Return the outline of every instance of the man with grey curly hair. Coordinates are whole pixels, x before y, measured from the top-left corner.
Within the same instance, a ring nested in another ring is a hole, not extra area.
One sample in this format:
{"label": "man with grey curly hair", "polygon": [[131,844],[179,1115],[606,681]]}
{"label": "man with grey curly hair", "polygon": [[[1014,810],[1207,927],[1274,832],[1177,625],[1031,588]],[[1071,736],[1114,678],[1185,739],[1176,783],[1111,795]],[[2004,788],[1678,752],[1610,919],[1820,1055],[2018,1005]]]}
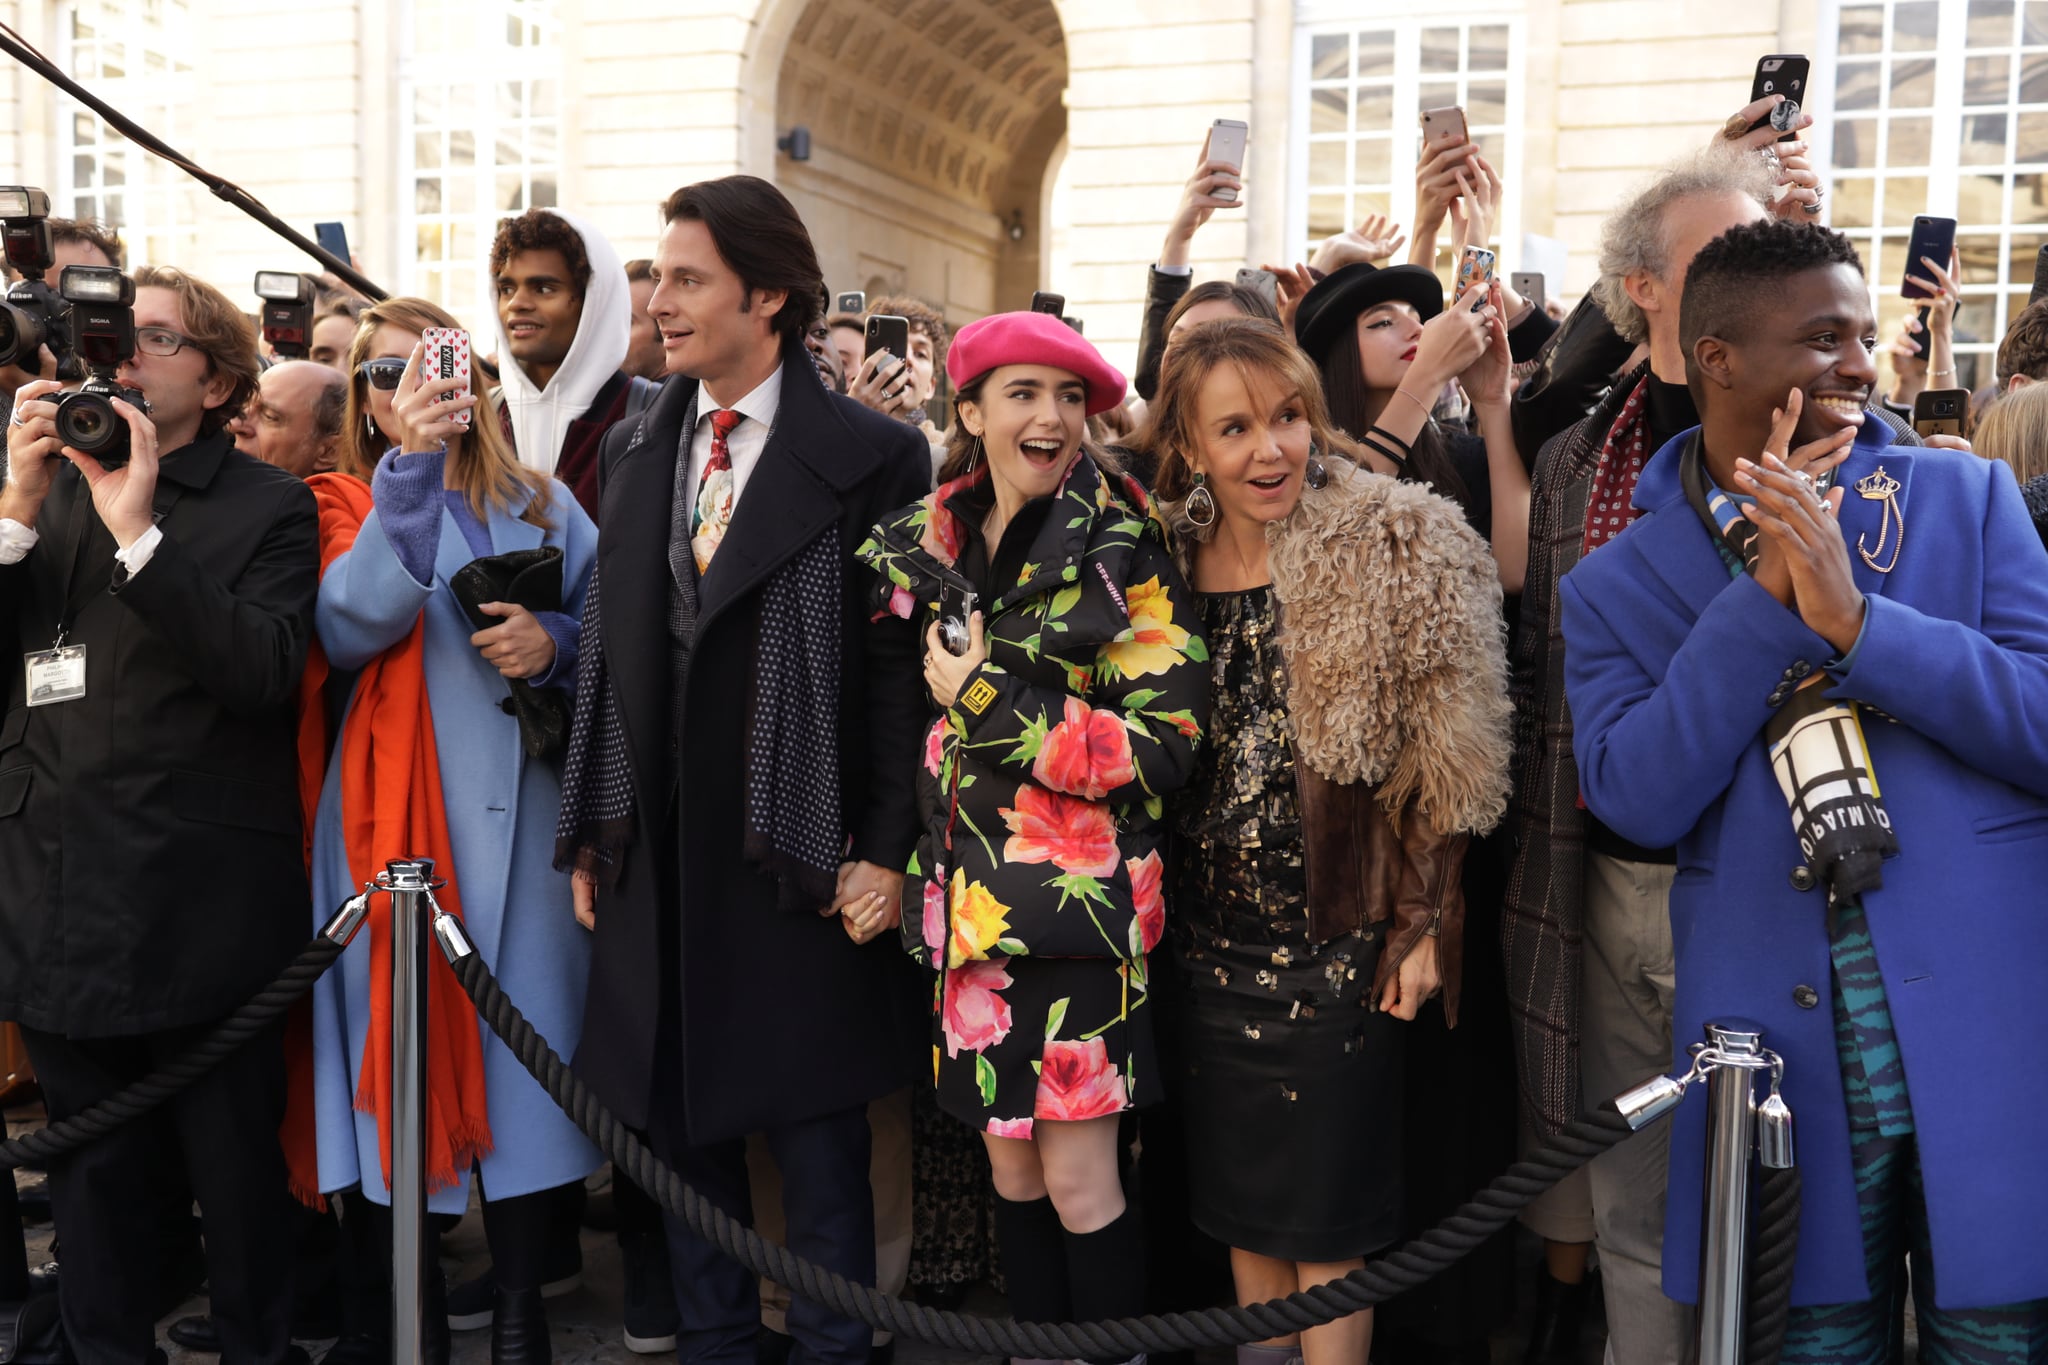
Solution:
{"label": "man with grey curly hair", "polygon": [[[1525,1137],[1532,1141],[1561,1130],[1581,1112],[1668,1065],[1673,973],[1667,898],[1675,869],[1673,851],[1640,848],[1607,828],[1580,805],[1556,608],[1557,582],[1576,562],[1632,522],[1635,478],[1650,454],[1699,421],[1687,385],[1678,309],[1688,267],[1699,248],[1729,229],[1770,215],[1815,222],[1823,191],[1805,158],[1805,142],[1775,143],[1775,128],[1748,129],[1768,107],[1753,105],[1735,114],[1710,148],[1665,170],[1622,203],[1604,225],[1598,280],[1516,398],[1516,433],[1522,450],[1540,450],[1532,473],[1530,560],[1511,664],[1518,742],[1513,814],[1518,837],[1504,909],[1503,942],[1515,1031]],[[1609,1153],[1530,1207],[1523,1220],[1547,1242],[1545,1298],[1563,1302],[1584,1291],[1567,1277],[1590,1241],[1599,1245],[1609,1330],[1609,1360],[1638,1365],[1677,1365],[1691,1336],[1691,1310],[1664,1297],[1660,1282],[1666,1156],[1661,1131]],[[1640,359],[1617,376],[1632,347]]]}

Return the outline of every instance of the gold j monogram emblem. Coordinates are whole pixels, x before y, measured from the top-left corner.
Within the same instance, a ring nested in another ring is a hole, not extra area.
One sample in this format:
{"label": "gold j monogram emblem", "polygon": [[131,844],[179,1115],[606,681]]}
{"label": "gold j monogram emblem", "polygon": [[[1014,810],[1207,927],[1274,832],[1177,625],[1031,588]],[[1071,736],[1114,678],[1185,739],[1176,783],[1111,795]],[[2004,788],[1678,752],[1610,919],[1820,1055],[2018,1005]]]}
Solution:
{"label": "gold j monogram emblem", "polygon": [[[1876,545],[1866,549],[1863,536],[1859,535],[1857,550],[1864,563],[1878,573],[1888,574],[1897,564],[1903,540],[1904,518],[1896,497],[1902,485],[1880,466],[1875,472],[1855,484],[1856,491],[1864,499],[1884,503],[1884,510]],[[1889,542],[1890,558],[1880,563]]]}

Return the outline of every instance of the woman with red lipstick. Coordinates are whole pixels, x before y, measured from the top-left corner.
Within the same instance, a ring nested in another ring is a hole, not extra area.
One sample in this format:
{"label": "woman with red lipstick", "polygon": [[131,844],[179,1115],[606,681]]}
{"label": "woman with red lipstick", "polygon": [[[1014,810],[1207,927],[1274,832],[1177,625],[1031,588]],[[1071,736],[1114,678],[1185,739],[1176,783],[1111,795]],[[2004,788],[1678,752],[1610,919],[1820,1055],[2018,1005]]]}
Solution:
{"label": "woman with red lipstick", "polygon": [[[1496,565],[1452,501],[1365,467],[1369,455],[1330,425],[1315,368],[1275,324],[1241,319],[1195,325],[1175,339],[1153,407],[1160,498],[1178,533],[1207,645],[1214,702],[1201,767],[1172,809],[1175,964],[1183,990],[1176,1034],[1194,1223],[1229,1246],[1240,1301],[1268,1300],[1341,1277],[1400,1234],[1403,1215],[1403,1066],[1408,1024],[1441,989],[1445,1016],[1456,1019],[1463,947],[1461,869],[1470,835],[1494,827],[1504,810],[1510,737]],[[1374,1320],[1364,1312],[1301,1335],[1238,1349],[1240,1365],[1365,1365]]]}
{"label": "woman with red lipstick", "polygon": [[1164,931],[1163,800],[1189,778],[1208,709],[1208,657],[1186,588],[1143,491],[1086,444],[1085,418],[1121,403],[1125,380],[1086,341],[1051,315],[1012,312],[962,327],[947,358],[958,414],[936,492],[884,518],[857,554],[878,573],[876,607],[925,626],[925,677],[936,709],[917,782],[923,829],[905,887],[901,929],[911,955],[936,971],[932,1063],[939,1107],[981,1133],[992,1165],[998,1242],[1014,1315],[1026,1321],[1089,1321],[1143,1313],[1145,1283],[1140,1225],[1120,1186],[1118,1136],[1122,1112],[1159,1096],[1147,957]]}
{"label": "woman with red lipstick", "polygon": [[[1432,272],[1412,264],[1381,269],[1361,262],[1331,273],[1307,292],[1295,313],[1295,336],[1320,369],[1333,423],[1370,449],[1374,468],[1429,485],[1461,506],[1468,520],[1491,544],[1504,592],[1519,594],[1526,567],[1530,477],[1513,441],[1510,414],[1512,360],[1498,284],[1468,293],[1446,310],[1440,284]],[[1452,379],[1460,382],[1472,404],[1479,436],[1444,431],[1430,416],[1437,397]]]}

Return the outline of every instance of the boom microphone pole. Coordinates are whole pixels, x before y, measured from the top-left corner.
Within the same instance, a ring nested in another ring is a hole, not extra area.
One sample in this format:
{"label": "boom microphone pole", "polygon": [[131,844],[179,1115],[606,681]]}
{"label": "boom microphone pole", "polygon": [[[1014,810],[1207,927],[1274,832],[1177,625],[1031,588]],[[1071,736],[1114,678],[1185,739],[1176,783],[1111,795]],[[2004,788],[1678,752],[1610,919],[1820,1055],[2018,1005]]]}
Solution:
{"label": "boom microphone pole", "polygon": [[319,261],[350,286],[373,301],[385,300],[388,293],[346,262],[289,226],[247,191],[191,161],[82,86],[33,47],[13,28],[0,22],[0,50],[91,109],[129,140],[166,160],[204,184],[218,198],[251,217]]}

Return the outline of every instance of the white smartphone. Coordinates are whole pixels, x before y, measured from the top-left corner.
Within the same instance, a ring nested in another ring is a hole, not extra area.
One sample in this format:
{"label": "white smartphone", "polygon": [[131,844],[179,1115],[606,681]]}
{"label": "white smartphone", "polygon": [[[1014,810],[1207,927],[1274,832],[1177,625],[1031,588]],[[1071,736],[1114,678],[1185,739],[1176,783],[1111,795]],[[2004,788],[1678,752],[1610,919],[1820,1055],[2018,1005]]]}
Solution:
{"label": "white smartphone", "polygon": [[[1239,120],[1217,119],[1212,123],[1202,160],[1222,162],[1229,165],[1241,175],[1248,143],[1248,123]],[[1238,198],[1236,189],[1218,189],[1215,196],[1235,203]]]}
{"label": "white smartphone", "polygon": [[1277,311],[1279,305],[1277,276],[1271,271],[1241,267],[1236,272],[1235,282],[1240,287],[1248,289],[1260,295]]}

